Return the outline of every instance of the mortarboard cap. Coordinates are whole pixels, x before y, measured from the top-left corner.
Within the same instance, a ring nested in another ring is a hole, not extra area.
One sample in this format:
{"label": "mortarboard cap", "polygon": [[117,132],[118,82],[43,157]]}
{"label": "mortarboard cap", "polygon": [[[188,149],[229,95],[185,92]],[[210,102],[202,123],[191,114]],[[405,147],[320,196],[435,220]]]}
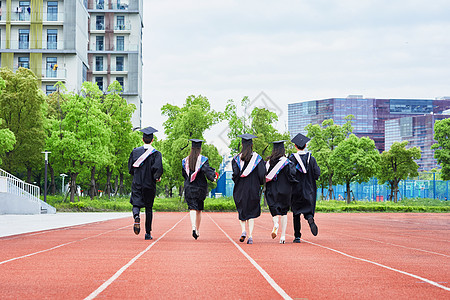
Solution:
{"label": "mortarboard cap", "polygon": [[257,136],[250,134],[242,134],[237,137],[243,138],[242,139],[242,144],[253,144],[252,140],[253,138],[257,138]]}
{"label": "mortarboard cap", "polygon": [[310,138],[309,138],[304,135],[300,133],[298,133],[291,141],[300,148],[304,148],[306,144],[306,143],[310,141]]}
{"label": "mortarboard cap", "polygon": [[204,142],[204,140],[198,139],[189,139],[192,143],[192,147],[195,148],[201,148],[202,142]]}
{"label": "mortarboard cap", "polygon": [[159,131],[154,128],[149,126],[149,127],[144,128],[139,130],[139,131],[143,132],[144,135],[150,135],[156,132],[157,132]]}
{"label": "mortarboard cap", "polygon": [[275,141],[271,143],[273,143],[273,147],[274,151],[276,149],[284,149],[284,142],[287,140],[281,140],[279,141]]}

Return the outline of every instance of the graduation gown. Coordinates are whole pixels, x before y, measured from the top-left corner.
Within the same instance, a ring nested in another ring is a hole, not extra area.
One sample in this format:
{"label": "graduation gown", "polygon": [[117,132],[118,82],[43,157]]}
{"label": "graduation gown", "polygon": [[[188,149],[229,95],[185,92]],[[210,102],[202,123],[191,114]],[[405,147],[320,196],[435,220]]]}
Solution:
{"label": "graduation gown", "polygon": [[214,182],[215,176],[215,168],[210,167],[208,159],[205,156],[206,160],[201,167],[197,174],[195,178],[192,182],[190,181],[192,173],[188,175],[185,169],[183,164],[182,170],[182,174],[185,180],[184,183],[184,191],[185,199],[188,205],[189,210],[204,210],[204,201],[208,193],[207,184],[207,179]]}
{"label": "graduation gown", "polygon": [[132,189],[130,200],[130,202],[133,206],[137,206],[141,208],[153,204],[156,192],[156,180],[160,178],[163,173],[162,156],[160,152],[156,150],[143,161],[139,167],[133,167],[134,162],[147,150],[142,146],[137,148],[134,148],[129,157],[128,166],[129,172],[133,177],[131,189]]}
{"label": "graduation gown", "polygon": [[[288,164],[283,167],[276,176],[270,181],[266,182],[266,191],[265,189],[266,199],[267,203],[272,216],[281,215],[286,215],[289,210],[291,203],[291,197],[292,187],[297,181],[295,178],[295,165],[291,161],[287,160]],[[271,165],[267,171],[267,174],[275,167]]]}
{"label": "graduation gown", "polygon": [[[306,170],[306,174],[299,170],[301,168],[293,153],[288,157],[296,167],[295,177],[299,183],[294,185],[292,190],[291,205],[291,209],[294,215],[302,213],[305,216],[310,215],[314,216],[316,204],[317,192],[316,180],[318,180],[320,173],[320,169],[314,157],[305,152],[298,152]],[[310,156],[309,163],[308,162],[308,156]]]}
{"label": "graduation gown", "polygon": [[245,162],[241,172],[241,170],[234,158],[232,161],[232,171],[233,169],[232,179],[234,182],[233,197],[239,216],[239,220],[243,221],[259,217],[261,213],[260,198],[261,200],[261,185],[263,185],[265,180],[265,166],[262,158],[249,175],[245,177],[239,177],[246,168],[249,162]]}

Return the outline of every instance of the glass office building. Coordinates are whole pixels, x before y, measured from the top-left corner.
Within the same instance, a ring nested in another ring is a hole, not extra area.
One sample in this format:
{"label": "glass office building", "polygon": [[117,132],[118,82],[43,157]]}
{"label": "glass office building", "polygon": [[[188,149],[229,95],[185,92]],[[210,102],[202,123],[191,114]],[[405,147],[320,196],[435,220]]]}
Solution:
{"label": "glass office building", "polygon": [[309,124],[320,124],[327,119],[333,119],[336,124],[341,125],[346,122],[345,117],[351,114],[355,116],[353,123],[354,128],[353,133],[359,137],[365,136],[374,140],[377,148],[380,152],[385,150],[385,121],[400,118],[434,113],[439,114],[445,110],[450,108],[450,99],[438,100],[410,99],[386,99],[364,98],[361,96],[350,96],[346,98],[335,98],[294,103],[288,105],[288,128],[292,137],[299,133],[307,134],[305,127]]}
{"label": "glass office building", "polygon": [[437,161],[434,157],[434,150],[430,147],[435,143],[434,136],[434,125],[436,121],[448,118],[450,117],[450,115],[443,115],[430,114],[426,115],[406,117],[397,119],[387,120],[385,123],[385,144],[386,150],[389,150],[394,142],[409,141],[408,147],[418,147],[421,151],[421,158],[416,161],[419,165],[419,171],[429,171],[434,168],[438,167]]}

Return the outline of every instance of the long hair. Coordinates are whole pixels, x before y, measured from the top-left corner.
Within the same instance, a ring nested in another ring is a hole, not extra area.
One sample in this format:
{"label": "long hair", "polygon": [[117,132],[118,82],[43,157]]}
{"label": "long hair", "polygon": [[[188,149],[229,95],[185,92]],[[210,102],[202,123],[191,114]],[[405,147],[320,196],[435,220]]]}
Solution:
{"label": "long hair", "polygon": [[271,154],[268,158],[268,159],[270,162],[270,166],[272,167],[276,165],[281,157],[285,156],[285,149],[284,147],[282,148],[275,148],[273,149]]}
{"label": "long hair", "polygon": [[200,156],[201,150],[201,148],[196,148],[192,147],[191,150],[191,151],[188,157],[189,166],[189,170],[194,173],[196,164],[199,154]]}
{"label": "long hair", "polygon": [[252,156],[253,150],[253,145],[250,143],[243,143],[242,146],[242,151],[240,152],[241,156],[241,160],[245,162],[249,162]]}

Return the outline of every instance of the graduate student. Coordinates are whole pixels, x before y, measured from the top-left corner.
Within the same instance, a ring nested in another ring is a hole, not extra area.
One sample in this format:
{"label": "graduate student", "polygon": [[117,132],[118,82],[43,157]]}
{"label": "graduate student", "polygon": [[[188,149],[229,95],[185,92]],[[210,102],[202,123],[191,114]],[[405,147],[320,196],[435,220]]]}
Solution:
{"label": "graduate student", "polygon": [[290,206],[292,185],[297,182],[295,179],[295,166],[289,159],[285,157],[285,152],[284,141],[273,142],[273,150],[266,163],[266,198],[269,209],[273,219],[273,229],[271,235],[273,239],[277,236],[279,227],[281,226],[280,244],[284,244],[287,224],[287,216]]}
{"label": "graduate student", "polygon": [[253,244],[253,240],[252,235],[254,227],[254,219],[260,216],[261,212],[260,200],[261,198],[261,187],[264,183],[265,177],[265,170],[263,158],[255,152],[253,152],[253,143],[252,139],[257,137],[250,134],[245,134],[237,136],[242,138],[242,151],[232,159],[232,171],[233,169],[232,179],[235,183],[233,192],[233,196],[238,213],[241,229],[240,242],[244,242],[247,236],[246,227],[246,223],[248,226],[248,235],[247,244]]}
{"label": "graduate student", "polygon": [[190,210],[190,217],[192,228],[192,235],[196,241],[199,236],[199,229],[201,221],[201,213],[204,208],[204,201],[208,192],[207,187],[207,179],[211,181],[215,181],[217,176],[216,177],[215,169],[209,166],[208,158],[201,155],[201,147],[203,140],[197,139],[189,139],[192,143],[191,151],[188,157],[184,158],[182,161],[182,174],[185,179],[184,186],[185,199],[188,205],[188,209]]}
{"label": "graduate student", "polygon": [[295,178],[300,182],[293,187],[291,201],[291,209],[293,213],[294,237],[295,235],[294,243],[301,243],[301,231],[300,214],[303,214],[304,217],[308,222],[311,232],[315,237],[318,233],[318,228],[314,220],[315,209],[316,205],[317,191],[316,181],[320,175],[320,169],[315,159],[310,153],[305,151],[306,144],[310,139],[300,133],[291,140],[295,145],[297,152],[290,155],[289,159],[296,165],[296,171]]}
{"label": "graduate student", "polygon": [[145,207],[145,213],[146,217],[145,224],[145,240],[151,240],[152,220],[153,214],[152,209],[156,192],[156,182],[159,182],[163,173],[162,157],[160,152],[153,148],[151,144],[153,141],[153,134],[158,131],[151,127],[147,127],[139,131],[143,132],[143,139],[144,145],[133,149],[129,158],[128,165],[129,173],[133,176],[130,202],[133,206],[132,210],[134,221],[133,231],[137,236],[140,232],[140,209]]}

